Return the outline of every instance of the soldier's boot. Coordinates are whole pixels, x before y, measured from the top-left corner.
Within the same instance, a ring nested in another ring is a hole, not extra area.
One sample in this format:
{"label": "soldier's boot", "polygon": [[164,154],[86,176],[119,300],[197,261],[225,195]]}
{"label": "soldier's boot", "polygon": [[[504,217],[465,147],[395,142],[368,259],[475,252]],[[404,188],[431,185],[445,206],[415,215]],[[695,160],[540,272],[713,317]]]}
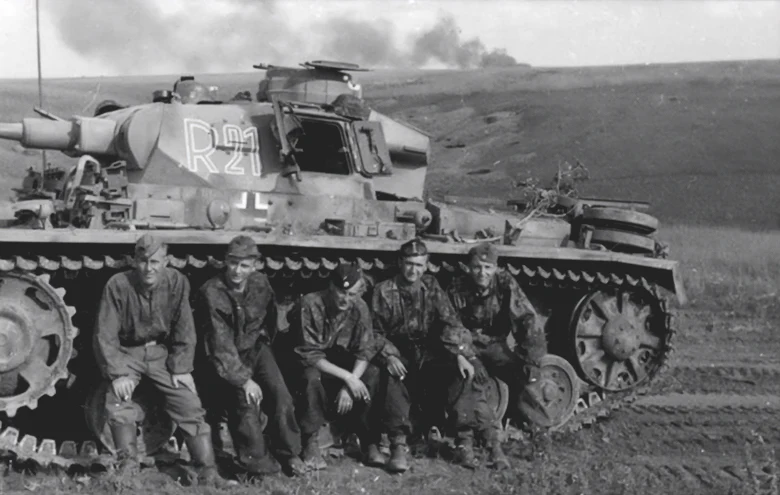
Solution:
{"label": "soldier's boot", "polygon": [[386,469],[390,472],[395,473],[405,472],[409,467],[407,459],[407,446],[406,435],[395,435],[390,439],[391,445],[390,449],[391,453],[386,465]]}
{"label": "soldier's boot", "polygon": [[138,457],[136,424],[112,424],[110,427],[116,451],[117,465],[114,467],[118,475],[131,477],[137,475],[141,467]]}
{"label": "soldier's boot", "polygon": [[303,462],[299,456],[292,456],[285,460],[286,466],[288,471],[291,476],[296,477],[302,476],[306,474],[309,470],[308,466]]}
{"label": "soldier's boot", "polygon": [[387,464],[387,459],[383,453],[381,452],[379,443],[369,443],[365,448],[363,458],[363,462],[366,466],[377,467],[383,467]]}
{"label": "soldier's boot", "polygon": [[237,464],[250,475],[259,475],[257,476],[276,474],[281,470],[281,466],[279,466],[268,452],[262,432],[257,432],[251,436],[250,445],[240,449]]}
{"label": "soldier's boot", "polygon": [[314,432],[316,433],[304,435],[302,439],[303,446],[302,459],[307,469],[314,471],[324,469],[328,466],[323,459],[319,443],[318,433]]}
{"label": "soldier's boot", "polygon": [[198,485],[211,487],[222,489],[238,485],[236,481],[224,479],[218,472],[211,437],[209,433],[185,437],[185,439],[192,462],[197,471],[197,475]]}
{"label": "soldier's boot", "polygon": [[509,461],[502,448],[501,443],[498,439],[492,439],[489,444],[489,455],[488,462],[495,470],[503,470],[511,468]]}
{"label": "soldier's boot", "polygon": [[270,455],[266,455],[262,457],[245,456],[239,459],[238,465],[250,475],[257,475],[259,476],[276,474],[281,471],[281,466],[277,463],[274,460]]}
{"label": "soldier's boot", "polygon": [[475,469],[480,465],[474,453],[473,445],[474,441],[473,430],[463,430],[458,432],[456,440],[456,449],[454,459],[455,463],[469,469]]}

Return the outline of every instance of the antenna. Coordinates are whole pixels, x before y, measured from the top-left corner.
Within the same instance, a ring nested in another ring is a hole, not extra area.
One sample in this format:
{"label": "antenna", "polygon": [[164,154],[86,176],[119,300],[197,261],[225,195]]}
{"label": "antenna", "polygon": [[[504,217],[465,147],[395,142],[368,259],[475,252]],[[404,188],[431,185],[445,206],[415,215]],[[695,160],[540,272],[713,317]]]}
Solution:
{"label": "antenna", "polygon": [[[35,0],[36,12],[36,27],[37,49],[37,69],[38,85],[39,107],[43,108],[42,72],[41,69],[41,47],[40,36],[39,13],[39,0]],[[42,177],[46,176],[45,175],[47,164],[46,151],[42,150]]]}

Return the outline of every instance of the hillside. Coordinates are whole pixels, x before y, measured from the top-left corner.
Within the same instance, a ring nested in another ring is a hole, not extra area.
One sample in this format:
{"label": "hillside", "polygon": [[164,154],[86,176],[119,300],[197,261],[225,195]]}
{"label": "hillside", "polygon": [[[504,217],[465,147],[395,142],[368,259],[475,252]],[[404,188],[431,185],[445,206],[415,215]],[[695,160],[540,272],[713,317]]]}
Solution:
{"label": "hillside", "polygon": [[[566,69],[503,68],[480,71],[379,71],[358,74],[368,100],[380,111],[408,121],[430,133],[434,142],[428,185],[431,195],[452,194],[513,196],[513,181],[531,176],[548,181],[560,163],[581,161],[589,170],[591,179],[582,186],[583,194],[651,201],[653,211],[665,224],[728,225],[755,230],[780,229],[780,140],[780,61]],[[110,98],[126,103],[148,102],[154,89],[169,88],[177,76],[139,78],[91,78],[45,81],[45,107],[58,115],[90,114],[96,102]],[[30,115],[38,99],[35,81],[8,80],[0,82],[0,120],[13,121]],[[1,142],[0,163],[4,181],[0,193],[6,195],[29,166],[40,167],[39,154],[25,155],[14,143]],[[262,72],[202,77],[208,82],[221,85],[221,95],[228,97],[241,89],[255,89]],[[59,153],[48,153],[53,164],[67,165],[70,161]]]}

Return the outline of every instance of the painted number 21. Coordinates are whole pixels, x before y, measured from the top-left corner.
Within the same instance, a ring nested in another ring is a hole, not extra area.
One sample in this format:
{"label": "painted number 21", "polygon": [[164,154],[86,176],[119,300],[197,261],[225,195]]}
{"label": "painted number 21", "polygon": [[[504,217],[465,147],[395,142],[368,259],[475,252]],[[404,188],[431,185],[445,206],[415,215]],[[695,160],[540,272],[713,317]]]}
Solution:
{"label": "painted number 21", "polygon": [[[184,128],[187,168],[194,173],[204,172],[214,174],[243,175],[250,174],[257,177],[261,175],[262,168],[259,153],[259,138],[257,130],[254,126],[243,127],[233,124],[222,124],[220,134],[219,129],[200,119],[184,118]],[[225,155],[224,151],[230,152]]]}

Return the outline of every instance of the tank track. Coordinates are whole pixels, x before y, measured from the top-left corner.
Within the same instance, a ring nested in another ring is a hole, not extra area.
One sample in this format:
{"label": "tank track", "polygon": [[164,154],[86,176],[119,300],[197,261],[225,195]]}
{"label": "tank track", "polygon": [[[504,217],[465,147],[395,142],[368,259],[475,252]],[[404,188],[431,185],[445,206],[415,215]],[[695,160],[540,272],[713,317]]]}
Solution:
{"label": "tank track", "polygon": [[[549,269],[540,264],[510,262],[505,267],[523,287],[562,288],[588,290],[626,287],[643,289],[659,303],[667,331],[660,365],[655,373],[643,384],[628,391],[607,393],[590,390],[581,394],[573,416],[557,430],[565,432],[573,432],[593,424],[618,409],[634,402],[640,397],[650,394],[659,384],[658,377],[664,374],[674,349],[672,343],[675,332],[672,326],[673,317],[657,286],[645,278],[618,272],[601,272]],[[101,453],[95,441],[85,441],[79,444],[73,441],[62,441],[58,449],[53,439],[41,439],[29,434],[23,434],[17,428],[0,426],[0,451],[12,452],[20,461],[32,461],[43,466],[54,465],[67,468],[75,465],[89,468],[97,465],[107,468],[112,456]],[[356,257],[349,259],[342,257],[267,257],[258,262],[259,267],[272,281],[276,278],[293,279],[296,271],[302,279],[317,278],[326,279],[339,263],[351,261],[356,263],[370,276],[393,269],[393,262],[378,258]],[[31,257],[17,255],[0,259],[0,271],[16,270],[26,272],[51,273],[64,271],[66,276],[76,276],[80,270],[94,271],[109,269],[118,270],[132,266],[131,256],[59,256],[55,258],[41,256]],[[210,255],[200,257],[190,254],[178,256],[169,253],[169,265],[182,270],[218,269],[223,267],[223,262]],[[441,272],[454,275],[465,269],[465,265],[458,263],[453,264],[443,260],[437,262],[434,254],[427,270],[435,275]],[[173,441],[169,449],[179,451]]]}

